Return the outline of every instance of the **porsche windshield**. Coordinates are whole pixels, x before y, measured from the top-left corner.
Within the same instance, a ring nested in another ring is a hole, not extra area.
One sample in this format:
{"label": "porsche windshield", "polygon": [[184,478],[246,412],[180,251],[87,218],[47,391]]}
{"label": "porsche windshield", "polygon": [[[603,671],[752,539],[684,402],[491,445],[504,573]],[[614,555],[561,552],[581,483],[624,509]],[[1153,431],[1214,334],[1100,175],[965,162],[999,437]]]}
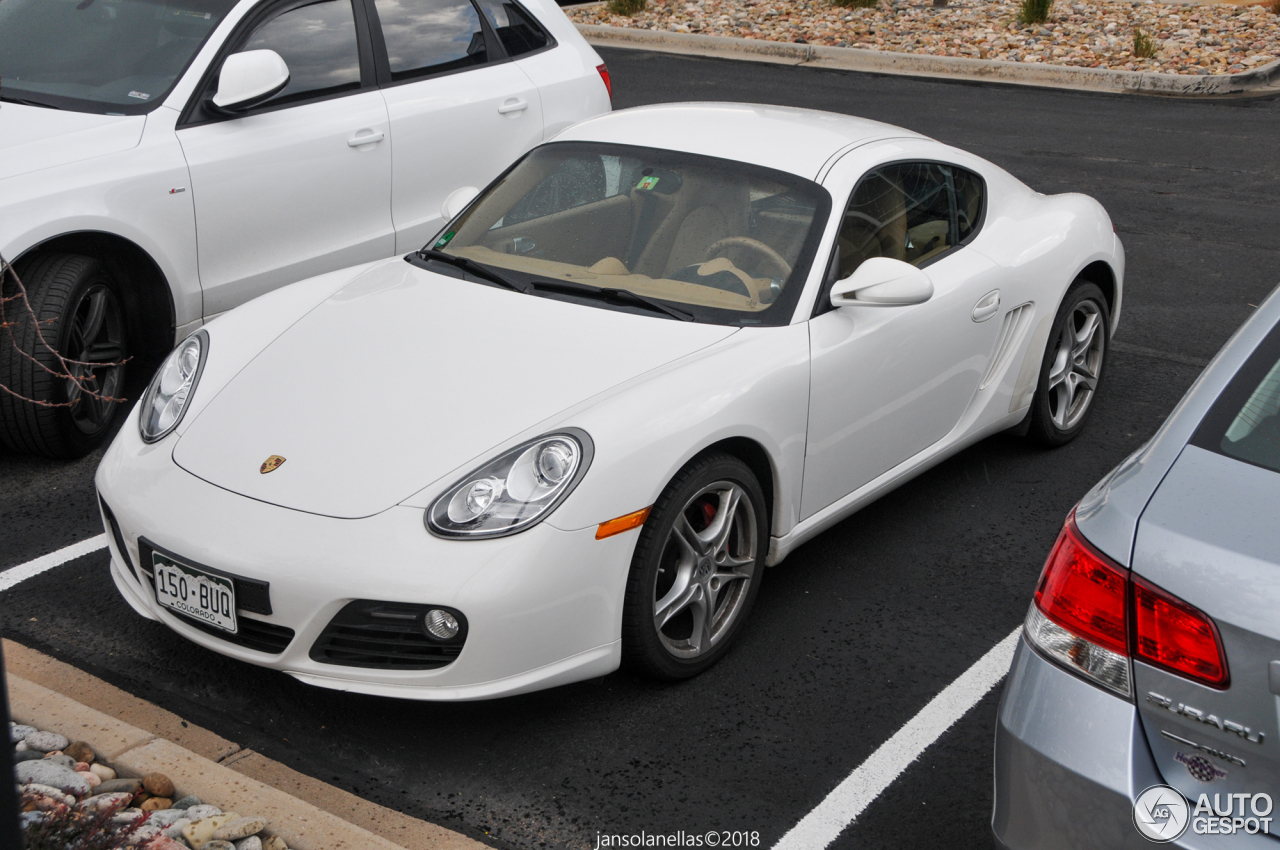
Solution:
{"label": "porsche windshield", "polygon": [[0,98],[76,110],[132,113],[147,111],[170,89],[210,33],[234,5],[236,0],[0,0]]}
{"label": "porsche windshield", "polygon": [[722,324],[783,324],[789,322],[830,207],[830,195],[817,184],[797,176],[737,162],[677,152],[593,143],[565,142],[538,147],[513,168],[429,247],[488,267],[534,294],[575,300],[574,283],[581,298],[587,286],[603,290],[612,297],[592,301],[619,309],[642,310],[644,299],[667,304],[677,316]]}

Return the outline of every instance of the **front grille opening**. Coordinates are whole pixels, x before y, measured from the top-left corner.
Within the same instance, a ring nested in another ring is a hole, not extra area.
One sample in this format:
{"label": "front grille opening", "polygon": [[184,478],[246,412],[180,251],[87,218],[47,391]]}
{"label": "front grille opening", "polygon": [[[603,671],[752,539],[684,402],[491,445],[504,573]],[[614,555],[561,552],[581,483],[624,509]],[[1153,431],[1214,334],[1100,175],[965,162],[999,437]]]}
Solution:
{"label": "front grille opening", "polygon": [[227,642],[265,653],[277,655],[284,652],[296,634],[292,629],[241,615],[237,617],[238,632],[234,634],[173,610],[165,609],[166,613],[176,617],[186,624]]}
{"label": "front grille opening", "polygon": [[137,570],[132,562],[121,530],[114,514],[105,501],[99,496],[100,507],[108,523],[112,537],[125,565],[136,580],[140,580]]}
{"label": "front grille opening", "polygon": [[[310,658],[316,662],[354,667],[403,670],[429,670],[445,666],[457,658],[461,651],[467,635],[467,621],[460,611],[441,606],[358,600],[347,604],[326,627],[311,649]],[[446,611],[458,621],[459,629],[457,635],[447,641],[429,635],[423,625],[427,614],[432,608]]]}

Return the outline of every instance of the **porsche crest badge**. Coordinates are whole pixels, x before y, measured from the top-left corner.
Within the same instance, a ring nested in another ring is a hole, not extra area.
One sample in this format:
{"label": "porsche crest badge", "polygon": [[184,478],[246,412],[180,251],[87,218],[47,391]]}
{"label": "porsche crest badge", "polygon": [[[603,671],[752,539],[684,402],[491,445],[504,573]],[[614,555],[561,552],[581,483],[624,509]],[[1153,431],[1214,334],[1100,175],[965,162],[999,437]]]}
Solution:
{"label": "porsche crest badge", "polygon": [[284,463],[286,459],[278,455],[271,455],[260,465],[260,474],[266,474],[278,469]]}

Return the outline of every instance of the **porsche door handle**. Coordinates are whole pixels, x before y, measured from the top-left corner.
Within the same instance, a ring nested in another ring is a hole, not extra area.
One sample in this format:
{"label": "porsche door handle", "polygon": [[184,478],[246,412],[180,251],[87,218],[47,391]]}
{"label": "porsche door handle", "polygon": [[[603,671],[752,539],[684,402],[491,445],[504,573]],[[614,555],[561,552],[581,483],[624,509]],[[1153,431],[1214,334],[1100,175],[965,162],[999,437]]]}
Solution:
{"label": "porsche door handle", "polygon": [[518,98],[509,98],[500,105],[497,110],[499,114],[506,114],[518,112],[525,110],[528,106],[528,101]]}
{"label": "porsche door handle", "polygon": [[987,320],[996,315],[1000,307],[1000,290],[993,290],[982,297],[975,305],[972,312],[972,320],[979,323]]}
{"label": "porsche door handle", "polygon": [[385,138],[385,134],[379,131],[375,131],[352,137],[347,142],[348,146],[354,148],[366,145],[374,144],[380,142]]}

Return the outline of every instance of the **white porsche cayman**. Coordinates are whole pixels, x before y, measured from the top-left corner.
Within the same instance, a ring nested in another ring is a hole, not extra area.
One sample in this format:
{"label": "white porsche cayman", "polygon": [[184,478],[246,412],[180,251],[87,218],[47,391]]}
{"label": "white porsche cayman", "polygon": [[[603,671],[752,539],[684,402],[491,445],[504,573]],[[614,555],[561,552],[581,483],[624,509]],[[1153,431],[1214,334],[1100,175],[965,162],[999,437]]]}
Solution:
{"label": "white porsche cayman", "polygon": [[528,154],[482,192],[450,196],[446,229],[421,252],[311,279],[276,291],[214,320],[173,351],[109,450],[96,474],[116,585],[134,608],[202,646],[324,687],[420,699],[476,699],[524,692],[608,673],[624,661],[661,678],[690,677],[717,661],[743,627],[767,565],[876,497],[981,437],[1020,425],[1043,444],[1061,444],[1078,434],[1091,408],[1120,308],[1125,257],[1104,209],[1085,195],[1041,196],[989,162],[898,127],[821,112],[736,104],[677,104],[616,112],[579,124]]}

